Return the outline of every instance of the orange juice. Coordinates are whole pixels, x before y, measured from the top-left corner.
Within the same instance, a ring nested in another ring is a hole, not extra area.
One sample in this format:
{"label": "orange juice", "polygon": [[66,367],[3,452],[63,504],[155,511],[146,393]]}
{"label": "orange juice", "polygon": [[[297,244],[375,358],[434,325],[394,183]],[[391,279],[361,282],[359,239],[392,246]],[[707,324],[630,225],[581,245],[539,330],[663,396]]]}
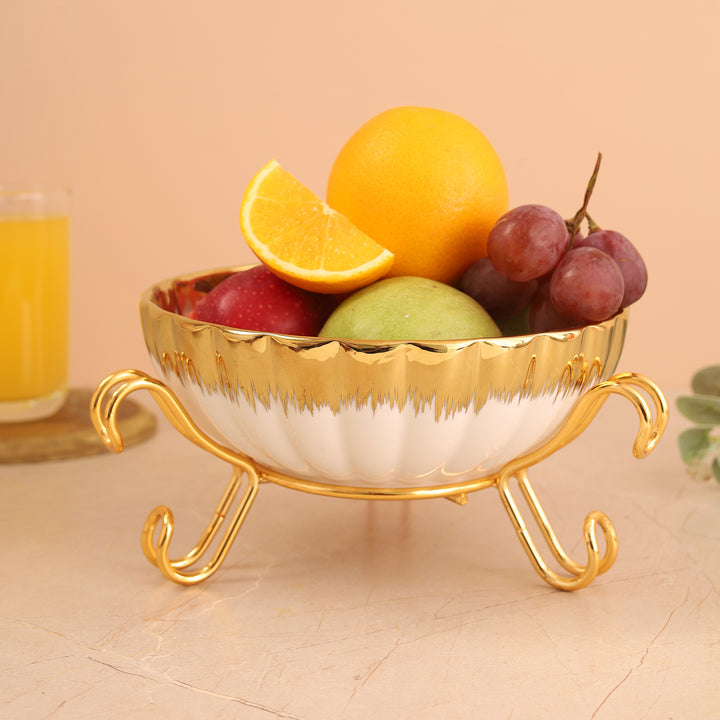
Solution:
{"label": "orange juice", "polygon": [[[68,368],[68,342],[69,220],[67,216],[11,216],[0,216],[0,306],[2,313],[0,340],[0,420],[30,419],[50,414],[62,404],[66,391]],[[32,407],[45,402],[46,412],[41,408],[33,414]]]}

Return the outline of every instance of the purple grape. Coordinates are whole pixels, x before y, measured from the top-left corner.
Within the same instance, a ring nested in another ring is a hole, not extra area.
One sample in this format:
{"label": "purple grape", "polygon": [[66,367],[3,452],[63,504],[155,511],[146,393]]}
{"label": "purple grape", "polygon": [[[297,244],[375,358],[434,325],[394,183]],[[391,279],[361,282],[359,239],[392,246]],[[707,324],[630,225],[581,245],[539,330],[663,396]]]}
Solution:
{"label": "purple grape", "polygon": [[624,292],[624,280],[619,267],[610,255],[596,248],[588,246],[581,246],[568,251],[552,273],[550,284],[550,299],[559,312],[577,320],[588,322],[599,322],[610,318],[620,307]]}
{"label": "purple grape", "polygon": [[623,235],[617,231],[607,230],[600,230],[591,233],[585,238],[576,243],[576,246],[585,246],[594,247],[610,255],[618,265],[623,276],[625,290],[621,304],[622,309],[637,301],[644,293],[647,285],[648,275],[646,266],[640,254],[633,244]]}
{"label": "purple grape", "polygon": [[550,282],[546,281],[541,283],[529,306],[529,324],[531,333],[538,333],[577,328],[583,323],[559,312],[552,302],[550,296]]}
{"label": "purple grape", "polygon": [[474,298],[495,320],[506,319],[519,313],[528,306],[537,289],[537,280],[532,280],[522,283],[513,281],[505,277],[494,267],[489,258],[485,257],[472,264],[462,275],[459,282],[459,289]]}
{"label": "purple grape", "polygon": [[568,242],[568,249],[575,246],[580,245],[584,241],[585,237],[581,231],[577,231],[571,241],[571,233],[569,229],[567,234]]}
{"label": "purple grape", "polygon": [[518,282],[524,282],[541,277],[553,269],[568,248],[568,231],[564,220],[557,212],[546,206],[532,204],[517,207],[504,214],[496,223],[489,234],[487,246],[487,254],[495,268],[508,279]]}

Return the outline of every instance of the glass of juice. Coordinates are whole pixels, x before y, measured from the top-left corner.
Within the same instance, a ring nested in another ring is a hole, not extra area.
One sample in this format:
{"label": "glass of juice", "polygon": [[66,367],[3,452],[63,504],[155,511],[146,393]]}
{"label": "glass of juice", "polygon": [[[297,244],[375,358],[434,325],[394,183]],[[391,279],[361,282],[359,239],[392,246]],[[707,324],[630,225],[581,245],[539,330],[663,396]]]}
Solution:
{"label": "glass of juice", "polygon": [[2,313],[0,324],[0,422],[18,422],[38,420],[54,415],[62,406],[68,393],[69,277],[69,224],[70,194],[67,188],[47,189],[4,185],[0,182],[0,306]]}

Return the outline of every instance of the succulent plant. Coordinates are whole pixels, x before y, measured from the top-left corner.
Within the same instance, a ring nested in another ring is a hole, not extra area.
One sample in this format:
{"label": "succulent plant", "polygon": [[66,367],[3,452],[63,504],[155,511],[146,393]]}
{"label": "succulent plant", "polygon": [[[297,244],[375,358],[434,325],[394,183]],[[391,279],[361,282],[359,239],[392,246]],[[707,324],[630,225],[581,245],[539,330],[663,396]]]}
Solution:
{"label": "succulent plant", "polygon": [[676,401],[677,409],[695,425],[683,431],[678,438],[680,452],[690,474],[697,479],[705,481],[713,478],[720,483],[720,364],[700,369],[691,379],[692,394],[678,397]]}

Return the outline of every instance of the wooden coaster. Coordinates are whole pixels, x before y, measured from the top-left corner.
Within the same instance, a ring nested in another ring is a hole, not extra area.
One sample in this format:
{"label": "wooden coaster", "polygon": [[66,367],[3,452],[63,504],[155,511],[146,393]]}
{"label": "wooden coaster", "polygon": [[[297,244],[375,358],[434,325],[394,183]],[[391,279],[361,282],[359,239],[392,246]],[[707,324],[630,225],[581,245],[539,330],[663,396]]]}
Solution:
{"label": "wooden coaster", "polygon": [[[90,417],[90,401],[93,391],[81,389],[72,389],[64,406],[52,417],[37,421],[22,423],[0,423],[0,463],[8,464],[51,461],[89,456],[109,451],[93,427]],[[126,447],[139,443],[153,435],[157,425],[155,416],[131,399],[127,398],[117,407],[118,424]]]}

